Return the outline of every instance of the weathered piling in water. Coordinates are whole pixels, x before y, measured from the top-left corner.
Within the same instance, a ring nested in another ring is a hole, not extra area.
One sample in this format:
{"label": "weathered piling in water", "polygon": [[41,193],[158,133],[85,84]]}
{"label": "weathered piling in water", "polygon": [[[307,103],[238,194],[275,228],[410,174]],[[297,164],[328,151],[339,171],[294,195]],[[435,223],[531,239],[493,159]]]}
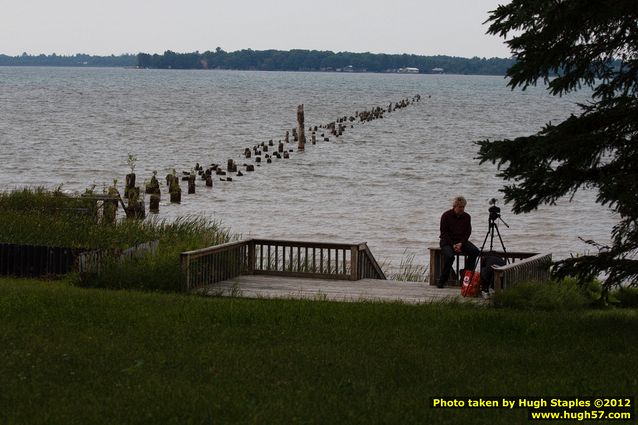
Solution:
{"label": "weathered piling in water", "polygon": [[145,193],[148,194],[160,194],[160,186],[156,176],[157,172],[155,171],[154,171],[150,181],[146,186],[145,189]]}
{"label": "weathered piling in water", "polygon": [[143,198],[144,197],[140,197],[140,191],[139,187],[129,188],[128,197],[128,205],[126,209],[126,214],[127,218],[144,219],[146,214],[145,211],[145,204]]}
{"label": "weathered piling in water", "polygon": [[196,186],[195,183],[196,176],[194,173],[190,173],[192,174],[188,177],[188,194],[195,194],[195,190]]}
{"label": "weathered piling in water", "polygon": [[305,150],[305,142],[306,142],[304,126],[304,105],[302,104],[298,106],[297,111],[298,136],[299,136],[298,146],[298,150]]}
{"label": "weathered piling in water", "polygon": [[108,200],[104,201],[103,210],[103,218],[102,216],[103,223],[115,224],[117,216],[118,204],[117,196],[119,199],[119,193],[116,187],[116,181],[114,181],[113,186],[109,187],[107,194],[113,198]]}
{"label": "weathered piling in water", "polygon": [[171,182],[169,187],[170,201],[172,203],[181,203],[181,188],[179,184],[179,180],[175,174],[174,170],[172,175]]}
{"label": "weathered piling in water", "polygon": [[159,206],[161,198],[161,192],[159,183],[156,177],[157,171],[153,171],[153,175],[150,181],[146,186],[146,191],[145,189],[146,194],[150,194],[149,207],[149,211],[152,213],[159,213]]}
{"label": "weathered piling in water", "polygon": [[149,211],[152,213],[159,213],[160,197],[159,195],[155,194],[151,194],[150,196],[149,207]]}
{"label": "weathered piling in water", "polygon": [[136,177],[135,173],[131,172],[125,176],[125,198],[127,198],[128,200],[129,195],[129,191],[135,187]]}

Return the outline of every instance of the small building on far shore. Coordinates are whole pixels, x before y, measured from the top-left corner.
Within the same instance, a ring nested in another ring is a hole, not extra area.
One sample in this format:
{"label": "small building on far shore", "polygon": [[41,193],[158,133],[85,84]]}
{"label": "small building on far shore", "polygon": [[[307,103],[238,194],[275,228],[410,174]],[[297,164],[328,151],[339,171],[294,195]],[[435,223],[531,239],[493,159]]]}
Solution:
{"label": "small building on far shore", "polygon": [[438,68],[434,68],[430,71],[435,74],[440,74],[444,73],[444,69],[442,68],[436,67]]}
{"label": "small building on far shore", "polygon": [[419,72],[419,68],[409,67],[405,67],[403,68],[399,68],[397,72],[400,73],[405,73],[418,74]]}

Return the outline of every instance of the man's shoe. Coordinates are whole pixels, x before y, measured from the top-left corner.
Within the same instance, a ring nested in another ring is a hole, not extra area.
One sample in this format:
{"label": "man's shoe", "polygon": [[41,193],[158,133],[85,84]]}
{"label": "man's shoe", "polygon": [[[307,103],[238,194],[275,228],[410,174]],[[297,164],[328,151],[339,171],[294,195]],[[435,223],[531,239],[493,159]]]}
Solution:
{"label": "man's shoe", "polygon": [[444,288],[445,285],[443,285],[445,284],[440,282],[436,284],[437,288]]}

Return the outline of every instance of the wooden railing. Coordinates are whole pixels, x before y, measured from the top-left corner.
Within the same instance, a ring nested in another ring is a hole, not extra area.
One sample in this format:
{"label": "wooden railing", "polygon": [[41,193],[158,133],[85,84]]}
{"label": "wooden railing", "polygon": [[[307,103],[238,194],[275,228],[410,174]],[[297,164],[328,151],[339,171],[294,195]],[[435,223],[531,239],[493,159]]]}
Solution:
{"label": "wooden railing", "polygon": [[[440,247],[430,247],[429,250],[430,255],[429,268],[429,285],[436,285],[443,266],[443,258]],[[538,255],[537,253],[525,252],[503,252],[495,251],[491,253],[487,252],[482,253],[482,257],[493,254],[507,259],[509,265],[515,264],[519,261]],[[447,283],[449,285],[460,285],[461,278],[460,273],[465,267],[465,263],[467,260],[467,256],[460,254],[456,254],[455,262],[452,271],[452,273]],[[480,260],[476,270],[480,270]],[[461,266],[461,259],[463,260]]]}
{"label": "wooden railing", "polygon": [[376,260],[369,249],[366,242],[359,245],[358,274],[353,280],[364,279],[381,279],[386,280],[386,277]]}
{"label": "wooden railing", "polygon": [[365,243],[359,244],[343,244],[257,239],[249,239],[182,253],[181,258],[181,265],[184,278],[184,289],[189,290],[236,277],[243,274],[253,274],[331,279],[357,280],[362,278],[385,279],[385,276]]}
{"label": "wooden railing", "polygon": [[151,255],[155,254],[159,245],[159,240],[155,240],[136,245],[125,249],[109,249],[86,251],[78,255],[76,260],[77,270],[80,274],[89,273],[99,273],[102,268],[107,264],[109,260],[113,260],[121,262],[135,258],[140,258],[146,255]]}
{"label": "wooden railing", "polygon": [[520,282],[537,281],[545,281],[549,279],[550,275],[550,267],[552,262],[552,258],[551,254],[538,254],[518,262],[494,268],[494,287],[495,291],[499,291],[505,288],[513,286]]}
{"label": "wooden railing", "polygon": [[247,241],[237,241],[196,250],[181,253],[180,258],[183,280],[183,289],[188,290],[229,279],[244,274],[249,273],[252,267],[249,263],[249,245]]}

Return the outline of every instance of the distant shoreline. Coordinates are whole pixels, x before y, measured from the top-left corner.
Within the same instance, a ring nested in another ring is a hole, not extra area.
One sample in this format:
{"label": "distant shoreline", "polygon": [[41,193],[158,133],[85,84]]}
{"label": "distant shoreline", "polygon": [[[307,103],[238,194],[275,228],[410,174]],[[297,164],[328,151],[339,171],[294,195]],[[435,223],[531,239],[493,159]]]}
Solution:
{"label": "distant shoreline", "polygon": [[95,68],[115,67],[123,68],[174,69],[205,69],[264,71],[328,72],[359,73],[451,74],[464,75],[491,75],[504,76],[509,68],[516,62],[512,59],[494,58],[466,58],[446,56],[422,56],[403,54],[382,54],[300,50],[282,51],[275,50],[257,51],[249,49],[232,52],[226,52],[218,48],[213,52],[176,53],[168,50],[163,55],[146,53],[103,56],[96,56],[77,54],[72,56],[46,55],[31,55],[9,56],[0,54],[0,66],[14,67],[18,66],[41,67],[47,66],[64,67]]}

